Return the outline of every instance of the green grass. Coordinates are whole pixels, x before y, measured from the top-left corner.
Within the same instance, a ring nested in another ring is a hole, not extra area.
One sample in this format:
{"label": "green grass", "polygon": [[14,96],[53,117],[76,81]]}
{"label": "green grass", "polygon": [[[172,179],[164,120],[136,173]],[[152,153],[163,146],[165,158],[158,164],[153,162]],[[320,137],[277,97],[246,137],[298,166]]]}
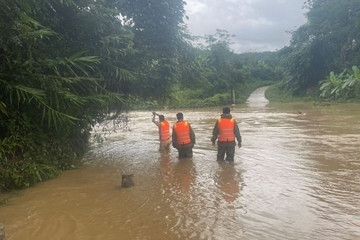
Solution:
{"label": "green grass", "polygon": [[318,102],[324,101],[317,96],[315,91],[310,92],[306,95],[302,96],[293,96],[291,92],[287,90],[285,90],[282,83],[278,82],[270,86],[265,93],[265,97],[271,102],[285,102],[310,101],[320,101]]}
{"label": "green grass", "polygon": [[[225,92],[219,92],[211,96],[207,96],[203,89],[181,89],[177,88],[179,89],[174,89],[174,91],[167,107],[170,108],[192,108],[209,107],[226,105],[232,103],[231,96],[231,91]],[[263,81],[254,81],[250,82],[246,82],[239,87],[235,89],[235,96],[236,98],[235,103],[238,104],[245,103],[247,99],[254,90],[260,87],[270,85],[271,83]]]}
{"label": "green grass", "polygon": [[265,97],[271,102],[313,102],[314,105],[329,105],[345,103],[360,103],[360,98],[354,98],[346,100],[344,99],[331,100],[327,99],[320,98],[319,94],[318,89],[313,89],[308,91],[306,95],[302,96],[293,96],[290,91],[284,90],[283,83],[282,85],[281,81],[270,86],[265,93]]}

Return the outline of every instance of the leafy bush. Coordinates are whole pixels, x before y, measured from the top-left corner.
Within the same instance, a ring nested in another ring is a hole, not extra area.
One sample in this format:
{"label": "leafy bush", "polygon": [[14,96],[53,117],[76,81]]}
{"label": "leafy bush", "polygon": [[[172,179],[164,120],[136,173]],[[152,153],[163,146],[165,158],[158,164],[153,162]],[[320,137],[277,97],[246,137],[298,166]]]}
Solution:
{"label": "leafy bush", "polygon": [[336,74],[332,71],[325,81],[320,82],[320,90],[321,92],[320,97],[327,99],[351,99],[360,97],[359,90],[360,86],[360,70],[357,66],[353,66],[351,71],[346,69],[342,72],[340,74]]}
{"label": "leafy bush", "polygon": [[[0,142],[0,191],[28,187],[34,184],[54,177],[62,170],[69,169],[73,167],[75,160],[79,153],[74,152],[74,148],[70,142],[65,143],[65,141],[57,140],[38,131],[34,128],[22,125],[16,125],[15,128],[9,124],[9,129],[12,136],[3,138]],[[25,134],[26,130],[29,133]]]}
{"label": "leafy bush", "polygon": [[50,179],[58,175],[59,172],[57,168],[52,166],[42,164],[38,164],[34,162],[27,160],[18,161],[17,162],[3,165],[0,169],[0,176],[2,180],[0,184],[1,189],[9,190],[10,189],[26,188],[44,180]]}

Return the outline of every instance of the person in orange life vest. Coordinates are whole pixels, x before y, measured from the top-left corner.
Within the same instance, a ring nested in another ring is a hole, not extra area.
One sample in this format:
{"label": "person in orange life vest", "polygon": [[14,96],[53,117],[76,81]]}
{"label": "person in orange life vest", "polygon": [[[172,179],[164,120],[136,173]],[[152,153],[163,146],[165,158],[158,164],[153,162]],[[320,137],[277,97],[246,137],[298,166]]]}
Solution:
{"label": "person in orange life vest", "polygon": [[183,113],[180,112],[176,114],[176,116],[178,121],[173,125],[172,138],[172,143],[173,147],[177,149],[179,154],[179,158],[189,158],[193,156],[193,154],[192,149],[195,143],[195,135],[193,130],[188,122],[183,120]]}
{"label": "person in orange life vest", "polygon": [[[169,150],[170,148],[171,141],[170,136],[170,124],[165,119],[164,115],[160,115],[154,112],[153,111],[153,116],[152,121],[157,127],[158,125],[159,133],[160,147],[159,149],[160,151],[165,150]],[[155,120],[155,116],[157,116],[159,117],[159,121],[157,121]]]}
{"label": "person in orange life vest", "polygon": [[230,108],[224,106],[223,113],[219,119],[217,120],[213,130],[213,135],[211,139],[213,146],[218,137],[218,146],[217,161],[223,161],[226,153],[226,161],[234,162],[234,159],[236,142],[235,141],[235,137],[237,140],[239,149],[241,146],[242,140],[238,126],[235,119],[233,119],[230,113]]}

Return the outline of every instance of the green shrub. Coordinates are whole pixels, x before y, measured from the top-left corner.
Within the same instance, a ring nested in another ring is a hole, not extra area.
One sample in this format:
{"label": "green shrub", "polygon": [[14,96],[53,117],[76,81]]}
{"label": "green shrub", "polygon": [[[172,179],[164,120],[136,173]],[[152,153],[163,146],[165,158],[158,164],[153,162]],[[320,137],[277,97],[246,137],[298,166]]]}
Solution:
{"label": "green shrub", "polygon": [[[54,136],[49,130],[47,134],[42,132],[35,125],[31,126],[25,117],[14,116],[11,120],[2,122],[7,128],[7,133],[10,137],[3,137],[0,141],[0,190],[9,190],[27,187],[56,176],[62,170],[73,168],[76,157],[81,154],[80,145],[86,145],[87,134],[84,134],[64,128],[62,133]],[[67,137],[68,135],[73,137]]]}
{"label": "green shrub", "polygon": [[336,74],[332,71],[330,74],[325,80],[320,82],[320,90],[321,92],[320,97],[327,99],[334,99],[332,100],[342,99],[346,100],[351,99],[358,98],[359,94],[360,74],[360,70],[357,66],[353,66],[351,72],[347,69],[340,73],[341,74]]}
{"label": "green shrub", "polygon": [[38,164],[28,160],[19,161],[14,163],[9,164],[5,164],[0,168],[1,188],[5,190],[24,188],[31,186],[37,183],[54,177],[58,175],[59,171],[54,167],[42,164]]}

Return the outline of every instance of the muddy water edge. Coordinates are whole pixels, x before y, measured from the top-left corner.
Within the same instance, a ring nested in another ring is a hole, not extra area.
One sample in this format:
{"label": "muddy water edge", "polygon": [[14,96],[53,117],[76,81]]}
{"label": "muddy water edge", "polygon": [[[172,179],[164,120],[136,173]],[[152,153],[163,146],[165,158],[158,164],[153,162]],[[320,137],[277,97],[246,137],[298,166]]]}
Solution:
{"label": "muddy water edge", "polygon": [[[360,114],[359,105],[353,104],[326,106],[319,106],[308,103],[269,104],[263,96],[263,88],[250,97],[247,104],[232,107],[233,117],[237,119],[243,140],[243,147],[236,149],[234,164],[216,162],[216,148],[211,145],[210,139],[213,127],[221,112],[221,108],[188,110],[183,111],[185,119],[189,121],[197,135],[193,158],[179,160],[175,148],[166,153],[160,153],[156,126],[151,122],[151,112],[138,111],[129,113],[129,121],[125,127],[108,135],[106,141],[101,144],[93,143],[83,160],[84,165],[77,169],[62,173],[60,177],[37,185],[9,198],[8,204],[0,207],[0,220],[5,226],[7,240],[106,239],[252,239],[346,239],[351,240],[360,239]],[[121,177],[125,172],[134,174],[135,187],[121,189]],[[163,113],[172,125],[175,121],[176,111],[168,110]]]}

